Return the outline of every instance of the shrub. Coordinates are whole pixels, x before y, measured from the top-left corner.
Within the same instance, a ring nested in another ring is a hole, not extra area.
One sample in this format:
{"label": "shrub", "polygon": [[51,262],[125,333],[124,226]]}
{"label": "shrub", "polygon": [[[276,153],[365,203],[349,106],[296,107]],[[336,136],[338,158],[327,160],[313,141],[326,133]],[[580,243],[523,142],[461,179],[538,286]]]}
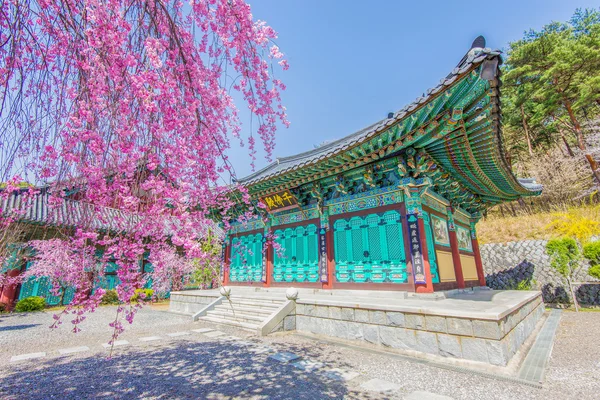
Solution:
{"label": "shrub", "polygon": [[44,309],[46,305],[44,298],[36,296],[31,296],[18,301],[15,307],[15,312],[26,312],[39,311]]}
{"label": "shrub", "polygon": [[101,304],[104,305],[110,305],[119,304],[119,299],[116,290],[107,290],[103,296],[102,297]]}
{"label": "shrub", "polygon": [[8,305],[5,303],[0,302],[0,313],[3,313],[8,311]]}
{"label": "shrub", "polygon": [[155,292],[151,289],[136,289],[134,294],[131,299],[132,302],[137,302],[140,297],[140,293],[144,293],[144,297],[143,301],[149,301],[151,300],[154,293]]}
{"label": "shrub", "polygon": [[569,280],[580,258],[580,251],[576,240],[570,237],[565,237],[548,241],[546,247],[547,251],[550,257],[551,265],[555,270]]}
{"label": "shrub", "polygon": [[596,241],[587,244],[584,246],[583,251],[584,257],[590,261],[590,267],[588,270],[588,274],[596,278],[600,279],[600,241]]}

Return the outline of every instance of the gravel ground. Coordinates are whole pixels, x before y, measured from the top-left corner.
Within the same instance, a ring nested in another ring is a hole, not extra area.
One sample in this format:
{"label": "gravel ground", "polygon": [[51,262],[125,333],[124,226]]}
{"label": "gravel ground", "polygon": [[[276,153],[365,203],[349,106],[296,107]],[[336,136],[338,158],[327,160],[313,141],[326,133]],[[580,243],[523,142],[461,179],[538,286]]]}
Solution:
{"label": "gravel ground", "polygon": [[[41,313],[0,317],[0,399],[93,398],[109,399],[132,398],[165,399],[172,398],[243,399],[314,399],[337,398],[360,399],[401,399],[415,391],[424,390],[456,399],[597,399],[600,388],[600,348],[597,344],[600,330],[600,313],[563,313],[544,387],[539,389],[515,383],[491,379],[467,373],[461,373],[387,356],[381,353],[340,346],[294,335],[276,335],[260,338],[232,328],[190,322],[189,317],[173,315],[156,309],[144,309],[122,338],[131,342],[130,346],[116,348],[113,358],[107,359],[108,352],[100,346],[111,334],[106,321],[116,311],[111,307],[104,307],[84,322],[84,331],[77,334],[68,333],[65,326],[50,332],[51,314]],[[288,351],[325,364],[325,368],[338,368],[361,373],[358,377],[345,383],[328,379],[322,371],[308,372],[268,359],[268,353],[256,354],[255,350],[265,345],[279,351]],[[166,333],[213,327],[242,339],[238,340],[212,339],[198,333],[171,339]],[[374,377],[398,384],[401,388],[393,393],[383,394],[361,390],[360,385]],[[10,364],[10,356],[41,351],[49,353],[45,359]],[[87,345],[91,351],[70,356],[58,357],[58,348]],[[137,339],[143,336],[161,336],[164,340],[142,343]]]}

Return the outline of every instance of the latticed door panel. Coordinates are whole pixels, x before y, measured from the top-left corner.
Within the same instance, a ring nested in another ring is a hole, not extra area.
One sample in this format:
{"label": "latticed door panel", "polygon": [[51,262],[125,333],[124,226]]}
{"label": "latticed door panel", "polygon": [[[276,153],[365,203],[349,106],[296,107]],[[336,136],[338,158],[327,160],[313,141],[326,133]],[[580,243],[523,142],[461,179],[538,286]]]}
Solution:
{"label": "latticed door panel", "polygon": [[304,226],[299,226],[292,228],[274,230],[275,242],[279,244],[280,250],[274,253],[273,280],[276,282],[317,282],[319,278],[318,271],[318,238],[317,227],[314,223]]}
{"label": "latticed door panel", "polygon": [[262,250],[263,242],[263,238],[262,234],[258,233],[257,234],[238,237],[233,238],[231,247],[229,277],[230,281],[235,282],[260,282],[262,279],[263,265],[263,255]]}
{"label": "latticed door panel", "polygon": [[430,267],[430,271],[432,276],[432,283],[440,283],[439,273],[436,256],[435,247],[429,214],[427,212],[423,212],[423,220],[425,228],[425,233],[427,244],[427,250]]}
{"label": "latticed door panel", "polygon": [[387,212],[370,214],[363,217],[353,217],[349,219],[340,219],[334,222],[333,227],[335,261],[336,265],[336,280],[340,282],[373,283],[407,283],[406,262],[402,232],[401,214],[393,209]]}

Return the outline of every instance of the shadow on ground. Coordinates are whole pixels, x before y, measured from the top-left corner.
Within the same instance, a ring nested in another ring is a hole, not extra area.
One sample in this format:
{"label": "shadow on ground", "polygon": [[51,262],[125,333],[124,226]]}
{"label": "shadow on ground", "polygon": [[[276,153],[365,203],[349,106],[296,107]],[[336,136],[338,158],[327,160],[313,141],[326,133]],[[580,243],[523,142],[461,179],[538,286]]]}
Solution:
{"label": "shadow on ground", "polygon": [[[108,359],[101,354],[83,358],[56,358],[43,361],[11,365],[0,374],[0,399],[30,399],[53,398],[70,399],[93,398],[107,399],[134,398],[147,398],[228,399],[232,398],[273,399],[319,399],[352,398],[361,399],[376,398],[360,392],[351,392],[345,383],[329,379],[320,372],[310,373],[268,358],[268,353],[257,354],[261,348],[253,344],[232,341],[208,342],[187,342],[181,341],[170,345],[121,352]],[[319,353],[318,349],[291,346],[284,351],[293,351],[306,358]]]}
{"label": "shadow on ground", "polygon": [[[38,326],[42,325],[40,324],[23,324],[19,325],[5,326],[0,326],[0,332],[4,331],[21,330],[22,330]],[[0,321],[1,323],[1,319]]]}

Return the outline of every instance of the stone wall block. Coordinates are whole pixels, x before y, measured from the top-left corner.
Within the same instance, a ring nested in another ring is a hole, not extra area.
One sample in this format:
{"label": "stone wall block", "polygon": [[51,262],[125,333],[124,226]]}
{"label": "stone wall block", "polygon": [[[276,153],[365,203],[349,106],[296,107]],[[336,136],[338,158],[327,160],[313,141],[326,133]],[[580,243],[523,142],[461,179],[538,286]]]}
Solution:
{"label": "stone wall block", "polygon": [[315,309],[315,316],[321,318],[329,318],[329,307],[325,306],[317,306]]}
{"label": "stone wall block", "polygon": [[347,322],[348,334],[348,339],[353,340],[363,340],[364,337],[363,332],[362,326],[363,324],[355,322]]}
{"label": "stone wall block", "polygon": [[461,345],[459,337],[452,335],[442,334],[438,334],[437,336],[439,348],[439,354],[445,357],[462,358],[462,352]]}
{"label": "stone wall block", "polygon": [[456,318],[452,318],[448,317],[450,318],[446,318],[448,333],[457,335],[466,336],[473,336],[473,330],[472,321],[467,319]]}
{"label": "stone wall block", "polygon": [[473,333],[475,337],[485,338],[499,340],[504,336],[502,326],[501,328],[501,324],[495,321],[473,320]]}
{"label": "stone wall block", "polygon": [[341,312],[341,308],[339,307],[329,307],[330,318],[340,320],[338,319],[342,319]]}
{"label": "stone wall block", "polygon": [[379,344],[381,343],[379,335],[379,327],[375,325],[366,324],[362,324],[362,325],[364,340],[370,343],[375,344]]}
{"label": "stone wall block", "polygon": [[359,309],[355,309],[354,312],[354,317],[356,322],[367,323],[369,322],[369,311],[367,310]]}
{"label": "stone wall block", "polygon": [[405,327],[405,316],[403,313],[397,312],[386,312],[386,314],[387,324],[391,326],[404,327]]}
{"label": "stone wall block", "polygon": [[489,362],[487,351],[486,340],[478,338],[467,338],[465,337],[461,339],[463,358],[475,361],[485,362]]}
{"label": "stone wall block", "polygon": [[439,349],[436,334],[431,332],[417,330],[416,333],[416,350],[419,351],[430,354],[439,355]]}
{"label": "stone wall block", "polygon": [[425,321],[423,315],[417,314],[405,314],[405,324],[406,328],[412,329],[416,329],[421,330],[425,329]]}
{"label": "stone wall block", "polygon": [[316,308],[314,305],[310,304],[306,304],[304,307],[304,315],[311,316],[315,316],[316,314]]}
{"label": "stone wall block", "polygon": [[427,330],[429,331],[445,333],[448,331],[445,317],[437,316],[431,316],[427,315],[429,316],[425,316],[425,325]]}
{"label": "stone wall block", "polygon": [[369,311],[369,321],[371,324],[384,325],[387,323],[385,312],[381,311]]}
{"label": "stone wall block", "polygon": [[347,321],[353,321],[355,320],[354,313],[354,309],[352,308],[341,308],[341,319]]}
{"label": "stone wall block", "polygon": [[508,362],[510,357],[507,344],[505,340],[486,340],[487,353],[488,357],[490,363],[494,365],[505,366]]}
{"label": "stone wall block", "polygon": [[284,319],[284,329],[285,331],[289,331],[296,330],[296,316],[286,316]]}
{"label": "stone wall block", "polygon": [[296,313],[301,315],[304,314],[305,314],[305,305],[303,304],[298,304],[297,302],[296,307]]}

